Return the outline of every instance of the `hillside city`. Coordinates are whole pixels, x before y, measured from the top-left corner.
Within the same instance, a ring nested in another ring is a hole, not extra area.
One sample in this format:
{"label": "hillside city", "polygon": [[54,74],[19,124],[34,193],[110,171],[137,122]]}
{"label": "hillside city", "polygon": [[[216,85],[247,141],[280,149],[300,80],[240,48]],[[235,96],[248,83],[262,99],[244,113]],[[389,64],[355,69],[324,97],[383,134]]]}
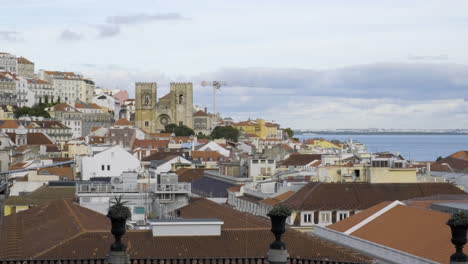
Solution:
{"label": "hillside city", "polygon": [[[172,82],[168,94],[161,94],[157,82],[136,82],[134,95],[127,91],[97,86],[92,77],[57,69],[36,70],[34,59],[0,51],[0,263],[272,263],[468,263],[462,251],[468,227],[468,177],[468,151],[462,150],[436,160],[411,160],[399,153],[385,152],[370,152],[365,144],[351,140],[343,141],[314,138],[313,133],[325,130],[296,130],[266,119],[235,120],[215,111],[212,105],[195,105],[194,83]],[[403,132],[432,132],[424,130],[357,129],[333,131],[368,133]],[[467,130],[440,130],[433,133],[467,133]],[[453,226],[465,228],[458,241]],[[205,84],[215,89],[222,85],[218,80]],[[312,133],[310,138],[300,139],[297,134]],[[282,225],[275,222],[276,217],[283,219]]]}

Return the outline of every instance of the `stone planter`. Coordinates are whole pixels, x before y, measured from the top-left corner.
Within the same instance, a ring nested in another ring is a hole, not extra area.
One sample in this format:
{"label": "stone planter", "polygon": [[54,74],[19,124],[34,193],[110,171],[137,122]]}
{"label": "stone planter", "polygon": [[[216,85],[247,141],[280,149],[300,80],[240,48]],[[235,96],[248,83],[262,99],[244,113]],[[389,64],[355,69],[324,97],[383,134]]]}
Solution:
{"label": "stone planter", "polygon": [[281,238],[282,234],[286,231],[285,228],[285,224],[287,217],[288,216],[282,216],[270,215],[271,222],[272,226],[271,231],[273,233],[275,237],[275,241],[270,245],[270,249],[275,249],[282,250],[286,249],[285,245],[281,240]]}
{"label": "stone planter", "polygon": [[113,234],[115,238],[115,242],[111,245],[111,251],[125,251],[126,249],[125,245],[121,242],[122,235],[123,236],[126,232],[126,218],[121,217],[115,218],[112,217],[108,215],[109,220],[110,219],[112,227],[111,229],[111,233]]}
{"label": "stone planter", "polygon": [[468,225],[461,225],[447,224],[449,225],[451,229],[452,237],[451,242],[455,245],[456,251],[455,253],[451,255],[450,260],[453,262],[464,262],[468,261],[468,260],[467,256],[463,253],[463,248],[467,241],[467,235]]}

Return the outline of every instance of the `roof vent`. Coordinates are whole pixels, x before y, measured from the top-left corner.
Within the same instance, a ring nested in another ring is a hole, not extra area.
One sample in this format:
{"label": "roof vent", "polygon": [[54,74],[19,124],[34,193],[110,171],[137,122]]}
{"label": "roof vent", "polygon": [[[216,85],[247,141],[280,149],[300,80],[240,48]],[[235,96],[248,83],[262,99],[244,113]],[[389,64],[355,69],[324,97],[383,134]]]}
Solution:
{"label": "roof vent", "polygon": [[172,236],[221,236],[221,227],[224,223],[222,220],[214,218],[193,218],[191,219],[172,219],[150,220],[149,223],[151,227],[153,236],[155,237]]}

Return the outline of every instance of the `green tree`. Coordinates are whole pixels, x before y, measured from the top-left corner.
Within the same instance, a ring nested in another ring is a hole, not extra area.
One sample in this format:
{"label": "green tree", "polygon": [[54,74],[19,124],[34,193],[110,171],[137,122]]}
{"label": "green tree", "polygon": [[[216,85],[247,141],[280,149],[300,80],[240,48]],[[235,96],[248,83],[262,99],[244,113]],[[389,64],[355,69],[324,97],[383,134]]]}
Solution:
{"label": "green tree", "polygon": [[53,104],[40,103],[30,107],[22,107],[15,110],[14,113],[15,118],[18,118],[24,116],[33,116],[38,117],[51,118],[50,117],[49,113],[44,109],[46,108],[55,105]]}
{"label": "green tree", "polygon": [[443,157],[439,156],[436,160],[437,162],[443,160]]}
{"label": "green tree", "polygon": [[178,126],[175,124],[169,124],[165,126],[165,133],[173,133],[177,136],[190,136],[195,135],[195,132],[190,128],[184,125],[180,125]]}
{"label": "green tree", "polygon": [[216,139],[223,138],[232,141],[237,142],[240,135],[240,131],[237,129],[231,126],[218,126],[212,131],[211,136],[212,139]]}
{"label": "green tree", "polygon": [[285,131],[287,134],[289,138],[293,138],[294,134],[294,131],[290,128],[286,128],[282,130]]}

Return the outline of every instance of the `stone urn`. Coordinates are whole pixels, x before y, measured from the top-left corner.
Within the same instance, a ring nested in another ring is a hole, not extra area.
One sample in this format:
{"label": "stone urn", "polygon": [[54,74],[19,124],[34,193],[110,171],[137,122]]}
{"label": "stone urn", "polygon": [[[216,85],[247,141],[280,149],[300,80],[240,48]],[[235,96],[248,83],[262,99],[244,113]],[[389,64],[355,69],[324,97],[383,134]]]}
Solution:
{"label": "stone urn", "polygon": [[281,237],[283,233],[285,233],[286,229],[285,228],[286,220],[291,214],[291,209],[283,205],[278,205],[280,206],[275,206],[268,214],[271,220],[271,226],[272,224],[271,231],[275,237],[275,241],[270,245],[270,249],[283,250],[287,249],[286,248],[285,244],[281,241]]}
{"label": "stone urn", "polygon": [[126,223],[127,219],[131,218],[131,212],[129,208],[125,206],[126,202],[122,202],[122,196],[114,199],[116,200],[112,202],[112,206],[109,209],[107,216],[110,219],[112,227],[111,228],[111,232],[115,238],[115,242],[111,246],[111,251],[118,252],[122,252],[126,251],[126,247],[122,242],[122,237],[126,232]]}
{"label": "stone urn", "polygon": [[452,244],[455,246],[456,252],[450,256],[450,262],[464,262],[468,261],[467,256],[463,252],[464,245],[467,243],[468,218],[468,215],[461,212],[459,212],[454,214],[453,215],[446,224],[450,226],[452,238],[451,239]]}

